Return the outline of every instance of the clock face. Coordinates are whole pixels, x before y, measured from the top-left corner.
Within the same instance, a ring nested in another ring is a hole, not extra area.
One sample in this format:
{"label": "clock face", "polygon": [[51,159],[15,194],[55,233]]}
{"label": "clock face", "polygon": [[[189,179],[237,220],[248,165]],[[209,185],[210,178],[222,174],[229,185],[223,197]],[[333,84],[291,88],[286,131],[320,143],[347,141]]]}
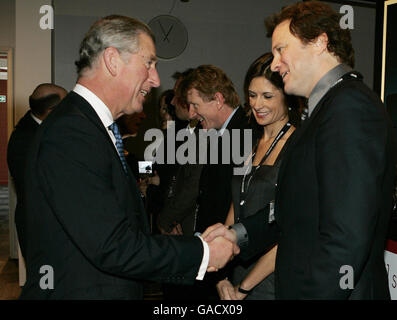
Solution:
{"label": "clock face", "polygon": [[166,15],[159,15],[151,20],[148,24],[152,30],[155,36],[156,40],[156,45],[157,57],[164,59],[169,59],[174,58],[180,55],[185,49],[187,45],[188,39],[188,34],[186,29],[182,22],[174,16]]}

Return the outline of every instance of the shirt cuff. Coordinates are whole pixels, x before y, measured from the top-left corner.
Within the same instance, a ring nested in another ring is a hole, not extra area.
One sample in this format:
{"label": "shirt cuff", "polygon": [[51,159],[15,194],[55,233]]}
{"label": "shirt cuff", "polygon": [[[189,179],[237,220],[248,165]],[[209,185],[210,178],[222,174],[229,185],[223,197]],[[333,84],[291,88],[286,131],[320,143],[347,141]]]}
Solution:
{"label": "shirt cuff", "polygon": [[202,242],[204,251],[202,261],[197,275],[196,280],[203,280],[204,277],[208,267],[209,261],[209,247],[207,243],[203,240],[201,236],[198,236]]}
{"label": "shirt cuff", "polygon": [[237,245],[240,247],[246,246],[248,243],[248,235],[247,231],[245,227],[242,223],[238,223],[231,226],[232,229],[235,230],[237,238]]}

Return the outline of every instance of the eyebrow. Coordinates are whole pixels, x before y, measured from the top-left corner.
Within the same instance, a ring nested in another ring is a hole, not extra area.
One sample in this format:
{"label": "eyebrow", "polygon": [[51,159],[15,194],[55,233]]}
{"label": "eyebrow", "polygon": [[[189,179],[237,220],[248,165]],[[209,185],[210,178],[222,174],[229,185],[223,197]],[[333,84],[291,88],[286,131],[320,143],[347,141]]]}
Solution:
{"label": "eyebrow", "polygon": [[278,42],[273,46],[272,47],[272,52],[278,47],[285,45],[279,42]]}
{"label": "eyebrow", "polygon": [[158,59],[156,55],[152,55],[151,53],[150,58],[150,60],[156,62],[158,62]]}
{"label": "eyebrow", "polygon": [[[273,92],[263,91],[265,92],[260,91],[259,93],[266,94],[275,94]],[[249,89],[248,91],[254,93],[255,93],[257,92]]]}

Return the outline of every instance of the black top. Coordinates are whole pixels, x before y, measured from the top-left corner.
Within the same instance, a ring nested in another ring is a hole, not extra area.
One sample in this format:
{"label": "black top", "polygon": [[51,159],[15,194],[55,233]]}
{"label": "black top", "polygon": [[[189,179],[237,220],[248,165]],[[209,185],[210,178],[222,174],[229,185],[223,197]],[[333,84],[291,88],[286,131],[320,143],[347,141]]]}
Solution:
{"label": "black top", "polygon": [[253,166],[250,172],[245,176],[245,189],[247,193],[244,203],[240,205],[241,201],[241,186],[244,175],[234,175],[232,182],[232,195],[234,210],[234,215],[235,223],[237,223],[240,219],[245,218],[254,214],[268,205],[270,201],[274,200],[275,196],[275,187],[277,180],[278,173],[282,159],[289,141],[293,134],[288,139],[279,154],[274,164],[275,165],[261,165],[259,169],[255,170],[257,166]]}

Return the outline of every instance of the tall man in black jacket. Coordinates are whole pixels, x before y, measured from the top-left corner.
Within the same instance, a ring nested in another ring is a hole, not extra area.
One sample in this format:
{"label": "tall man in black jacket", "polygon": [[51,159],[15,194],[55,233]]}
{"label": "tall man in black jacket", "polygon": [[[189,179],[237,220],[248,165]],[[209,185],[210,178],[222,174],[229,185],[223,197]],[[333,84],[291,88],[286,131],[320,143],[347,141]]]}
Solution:
{"label": "tall man in black jacket", "polygon": [[27,282],[22,291],[21,298],[30,299],[142,299],[142,279],[157,281],[180,283],[192,283],[196,278],[201,279],[207,267],[221,268],[232,255],[233,245],[228,241],[206,243],[197,237],[150,236],[149,224],[135,180],[125,161],[120,133],[114,121],[123,114],[130,114],[142,111],[144,99],[152,88],[161,85],[156,68],[156,53],[153,34],[147,25],[132,18],[120,16],[108,16],[94,23],[81,43],[79,60],[76,64],[78,68],[78,80],[75,87],[52,112],[39,128],[32,146],[26,177],[26,203],[23,217],[26,227],[26,252]]}
{"label": "tall man in black jacket", "polygon": [[242,247],[242,256],[247,257],[278,241],[278,247],[275,269],[275,290],[277,299],[389,299],[388,279],[384,261],[385,240],[391,211],[393,187],[396,165],[396,142],[391,123],[379,98],[363,83],[359,74],[352,71],[354,56],[348,29],[342,30],[339,24],[340,16],[327,5],[319,2],[301,2],[287,7],[267,21],[268,30],[272,37],[272,49],[274,56],[271,68],[282,76],[286,93],[308,97],[309,116],[295,135],[287,151],[279,173],[274,212],[268,207],[229,230],[222,226],[214,226],[212,235],[223,234],[236,241],[236,234]]}

